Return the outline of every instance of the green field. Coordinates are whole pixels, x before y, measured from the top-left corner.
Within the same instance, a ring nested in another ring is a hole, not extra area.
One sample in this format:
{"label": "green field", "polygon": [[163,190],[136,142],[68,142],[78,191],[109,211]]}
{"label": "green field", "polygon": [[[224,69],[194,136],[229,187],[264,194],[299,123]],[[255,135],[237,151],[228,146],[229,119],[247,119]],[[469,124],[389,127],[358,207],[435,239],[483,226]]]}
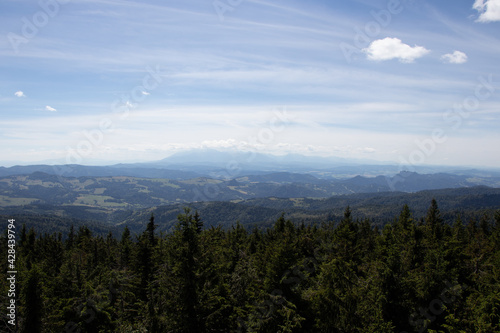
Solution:
{"label": "green field", "polygon": [[17,198],[0,195],[0,206],[4,207],[11,206],[19,206],[32,204],[32,203],[37,201],[40,199],[30,198]]}
{"label": "green field", "polygon": [[113,200],[113,197],[100,195],[82,195],[78,197],[74,203],[76,205],[81,205],[97,207],[121,208],[127,207],[127,203],[122,203],[106,201],[107,200]]}

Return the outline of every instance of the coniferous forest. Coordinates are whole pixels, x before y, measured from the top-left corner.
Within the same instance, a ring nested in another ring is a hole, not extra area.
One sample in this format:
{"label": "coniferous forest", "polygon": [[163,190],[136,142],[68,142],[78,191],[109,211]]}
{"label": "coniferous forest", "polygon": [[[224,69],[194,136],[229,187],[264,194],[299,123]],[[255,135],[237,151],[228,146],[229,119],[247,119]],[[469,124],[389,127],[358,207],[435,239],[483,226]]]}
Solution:
{"label": "coniferous forest", "polygon": [[[414,220],[410,206],[402,207],[400,214],[382,228],[373,227],[368,220],[354,220],[349,206],[339,221],[307,225],[295,224],[282,215],[271,228],[248,230],[238,223],[229,229],[220,227],[203,228],[203,217],[188,209],[179,216],[175,232],[166,234],[157,231],[153,215],[143,232],[135,236],[126,227],[120,237],[94,235],[87,226],[72,228],[68,234],[41,234],[34,230],[18,225],[16,250],[17,284],[16,297],[17,307],[16,326],[19,332],[343,332],[500,332],[500,213],[477,220],[463,220],[458,215],[452,225],[443,223],[437,202],[433,200],[424,219]],[[2,309],[6,310],[8,289],[6,260],[2,260],[0,273]],[[1,258],[7,258],[7,232],[0,239]],[[1,332],[9,332],[8,318],[3,314]]]}

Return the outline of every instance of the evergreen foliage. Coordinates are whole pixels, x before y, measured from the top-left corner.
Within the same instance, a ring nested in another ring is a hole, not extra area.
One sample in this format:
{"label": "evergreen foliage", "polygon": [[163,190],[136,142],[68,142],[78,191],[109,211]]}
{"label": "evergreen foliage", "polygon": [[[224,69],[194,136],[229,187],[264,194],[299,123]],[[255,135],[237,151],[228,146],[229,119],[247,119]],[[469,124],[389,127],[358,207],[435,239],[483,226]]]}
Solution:
{"label": "evergreen foliage", "polygon": [[[205,228],[201,217],[187,209],[180,215],[174,231],[168,234],[158,233],[154,215],[141,233],[134,237],[127,226],[117,240],[111,235],[95,235],[85,226],[70,229],[68,235],[40,233],[33,229],[19,228],[16,264],[18,268],[18,323],[20,332],[313,332],[500,332],[500,213],[477,220],[456,216],[452,226],[444,223],[436,200],[432,200],[425,219],[415,220],[409,206],[404,205],[399,215],[380,229],[373,227],[367,219],[355,219],[351,208],[347,207],[341,220],[312,225],[296,225],[282,214],[270,228],[247,230],[238,223],[227,229],[213,226]],[[6,234],[0,237],[2,256],[6,259]],[[1,262],[0,280],[6,281],[6,262]],[[5,288],[2,283],[1,307],[5,309]]]}

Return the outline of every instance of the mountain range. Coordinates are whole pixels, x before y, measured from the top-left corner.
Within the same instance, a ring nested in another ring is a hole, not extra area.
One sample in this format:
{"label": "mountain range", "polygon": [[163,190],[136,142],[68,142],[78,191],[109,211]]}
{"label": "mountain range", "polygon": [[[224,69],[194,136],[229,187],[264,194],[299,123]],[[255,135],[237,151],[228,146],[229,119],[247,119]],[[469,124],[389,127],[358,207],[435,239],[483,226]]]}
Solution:
{"label": "mountain range", "polygon": [[386,223],[405,202],[411,202],[421,215],[432,196],[441,196],[447,210],[463,209],[470,211],[499,209],[500,199],[500,173],[496,170],[458,169],[446,167],[421,167],[411,171],[402,171],[398,165],[366,164],[347,165],[348,161],[317,157],[313,158],[298,155],[276,156],[245,152],[225,152],[202,150],[177,154],[155,162],[101,166],[65,165],[43,165],[0,167],[0,216],[29,216],[29,221],[37,221],[44,217],[57,225],[67,221],[92,221],[113,226],[128,224],[140,229],[152,212],[164,226],[160,230],[168,230],[184,207],[190,206],[201,211],[209,225],[230,225],[238,221],[249,225],[268,222],[286,211],[298,221],[328,220],[340,216],[345,205],[354,205],[360,217],[369,216],[380,219],[375,223]]}
{"label": "mountain range", "polygon": [[0,207],[13,206],[25,204],[73,205],[117,209],[135,209],[168,204],[207,201],[233,201],[267,197],[288,198],[325,198],[333,196],[358,193],[378,193],[395,191],[402,192],[415,192],[423,190],[469,187],[484,185],[492,187],[500,187],[500,178],[488,177],[472,177],[441,173],[435,174],[420,174],[412,172],[402,172],[392,177],[384,176],[371,177],[357,176],[347,179],[321,179],[309,174],[299,174],[283,172],[243,176],[227,180],[207,177],[199,177],[188,179],[148,178],[141,177],[115,176],[95,177],[91,176],[65,177],[36,171],[28,175],[14,175],[0,178]]}
{"label": "mountain range", "polygon": [[222,151],[211,149],[196,149],[177,153],[165,158],[151,162],[120,164],[105,166],[65,165],[39,165],[0,167],[0,177],[14,175],[27,175],[37,171],[64,177],[77,177],[86,176],[97,177],[122,176],[152,178],[187,179],[198,177],[208,177],[222,179],[236,178],[241,176],[265,174],[276,172],[284,172],[310,174],[323,179],[340,178],[347,179],[358,175],[370,177],[381,176],[393,176],[403,171],[409,171],[423,174],[444,173],[459,175],[485,177],[500,177],[500,169],[493,169],[461,168],[445,166],[410,166],[342,158],[334,157],[307,156],[296,154],[278,155],[264,154],[253,151]]}

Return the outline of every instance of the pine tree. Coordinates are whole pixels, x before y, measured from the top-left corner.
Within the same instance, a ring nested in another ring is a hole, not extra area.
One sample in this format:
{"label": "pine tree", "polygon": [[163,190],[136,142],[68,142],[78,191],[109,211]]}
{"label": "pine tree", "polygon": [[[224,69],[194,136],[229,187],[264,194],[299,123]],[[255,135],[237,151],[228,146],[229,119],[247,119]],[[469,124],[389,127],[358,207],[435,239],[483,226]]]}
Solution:
{"label": "pine tree", "polygon": [[153,214],[151,214],[150,221],[147,226],[146,232],[147,234],[148,241],[150,246],[153,247],[156,245],[155,232],[156,224],[155,226],[154,221],[155,219]]}
{"label": "pine tree", "polygon": [[341,221],[339,225],[334,229],[333,234],[333,240],[334,246],[340,256],[346,260],[358,260],[357,256],[358,254],[358,234],[357,236],[358,228],[358,224],[353,222],[351,209],[348,205],[344,212],[344,217]]}
{"label": "pine tree", "polygon": [[27,238],[26,224],[23,224],[21,229],[19,241],[19,246],[21,247],[26,246]]}
{"label": "pine tree", "polygon": [[425,230],[427,231],[428,235],[435,239],[441,239],[443,230],[443,221],[441,217],[440,211],[438,207],[436,199],[432,199],[431,204],[428,210],[425,220]]}
{"label": "pine tree", "polygon": [[43,305],[40,284],[40,274],[36,265],[33,265],[31,269],[29,270],[27,280],[22,295],[24,307],[24,320],[21,331],[23,333],[33,333],[42,332],[42,313]]}
{"label": "pine tree", "polygon": [[130,231],[128,227],[129,226],[125,226],[124,230],[123,230],[120,242],[120,264],[122,268],[128,266],[130,262],[131,259],[132,243],[130,236]]}
{"label": "pine tree", "polygon": [[168,277],[170,283],[169,288],[173,288],[175,292],[168,290],[165,292],[174,296],[169,301],[169,306],[173,320],[176,323],[175,328],[182,332],[194,333],[205,331],[200,316],[199,290],[201,283],[198,272],[200,263],[199,261],[200,257],[199,238],[203,224],[197,212],[193,216],[187,207],[185,213],[178,216],[178,224],[175,232],[171,239],[170,257],[169,263],[172,268],[171,272],[172,276]]}
{"label": "pine tree", "polygon": [[201,231],[202,224],[197,211],[194,216],[189,214],[189,210],[185,210],[185,215],[179,217],[181,224],[182,238],[184,242],[184,246],[181,259],[180,276],[185,280],[181,288],[181,301],[183,311],[181,319],[181,325],[185,328],[187,333],[196,333],[201,331],[198,313],[198,302],[196,266],[196,258],[199,254],[199,249],[198,238]]}
{"label": "pine tree", "polygon": [[70,228],[70,233],[69,231],[68,237],[66,243],[66,249],[70,249],[74,246],[75,240],[75,235],[73,223]]}

